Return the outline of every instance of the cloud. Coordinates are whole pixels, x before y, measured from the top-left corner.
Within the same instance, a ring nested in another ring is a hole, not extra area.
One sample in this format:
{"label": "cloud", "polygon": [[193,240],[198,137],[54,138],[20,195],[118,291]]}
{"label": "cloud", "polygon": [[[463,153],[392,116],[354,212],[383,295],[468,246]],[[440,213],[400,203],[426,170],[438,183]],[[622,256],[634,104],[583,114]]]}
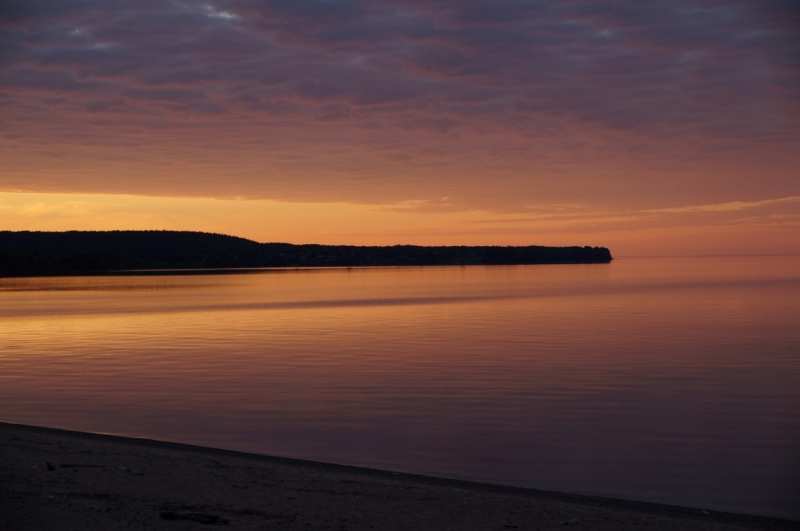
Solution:
{"label": "cloud", "polygon": [[[152,145],[151,155],[168,144],[174,148],[173,159],[209,157],[214,145],[236,150],[260,143],[244,157],[217,156],[218,165],[251,157],[250,167],[259,166],[258,152],[293,161],[301,174],[321,173],[304,153],[353,153],[351,160],[327,164],[341,169],[337,175],[386,173],[375,161],[394,160],[400,169],[394,176],[414,174],[435,195],[460,186],[477,201],[485,190],[472,184],[471,171],[505,182],[503,190],[535,189],[526,182],[543,172],[526,172],[524,168],[582,164],[617,168],[610,160],[644,160],[649,168],[675,164],[674,160],[724,162],[726,158],[766,157],[785,167],[798,159],[790,153],[800,132],[797,88],[800,84],[798,10],[792,2],[749,2],[738,0],[677,0],[669,2],[634,2],[478,0],[423,2],[410,0],[216,0],[168,2],[149,0],[10,0],[0,7],[0,104],[5,114],[1,132],[20,150],[45,141],[67,158],[77,142],[115,147]],[[278,189],[272,183],[288,170],[233,169],[241,188]],[[361,189],[386,187],[385,176],[362,182]],[[519,198],[520,204],[537,198],[529,194]]]}
{"label": "cloud", "polygon": [[[32,67],[42,74],[65,73],[83,80],[118,80],[120,93],[143,85],[216,84],[222,106],[243,88],[260,91],[262,97],[282,96],[366,105],[413,100],[418,106],[436,104],[441,119],[459,112],[450,102],[480,92],[493,95],[497,111],[481,119],[502,125],[518,109],[502,102],[538,102],[550,112],[613,129],[686,132],[680,126],[732,125],[752,134],[771,121],[773,127],[783,122],[777,105],[764,104],[763,91],[797,80],[797,68],[786,70],[786,56],[799,48],[797,34],[777,23],[778,9],[758,8],[756,23],[745,18],[755,11],[733,2],[694,2],[597,4],[593,2],[404,2],[292,1],[146,2],[38,1],[6,7],[6,37],[18,45],[9,59],[10,67]],[[756,121],[754,111],[767,114]]]}
{"label": "cloud", "polygon": [[734,212],[744,210],[784,204],[800,203],[800,195],[793,197],[789,197],[749,202],[743,201],[736,201],[723,203],[694,206],[676,207],[647,210],[650,213],[672,213],[676,214],[685,213],[716,212]]}

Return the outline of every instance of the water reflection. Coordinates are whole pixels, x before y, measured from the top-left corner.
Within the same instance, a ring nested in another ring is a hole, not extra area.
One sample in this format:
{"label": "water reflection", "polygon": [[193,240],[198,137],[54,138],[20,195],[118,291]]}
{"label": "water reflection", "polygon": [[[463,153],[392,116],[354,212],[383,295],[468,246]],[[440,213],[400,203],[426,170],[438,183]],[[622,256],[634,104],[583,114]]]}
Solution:
{"label": "water reflection", "polygon": [[274,454],[565,491],[590,493],[799,518],[794,501],[800,497],[800,326],[800,259],[774,259],[620,260],[608,265],[307,270],[224,276],[103,277],[0,280],[0,418],[10,421],[163,439]]}

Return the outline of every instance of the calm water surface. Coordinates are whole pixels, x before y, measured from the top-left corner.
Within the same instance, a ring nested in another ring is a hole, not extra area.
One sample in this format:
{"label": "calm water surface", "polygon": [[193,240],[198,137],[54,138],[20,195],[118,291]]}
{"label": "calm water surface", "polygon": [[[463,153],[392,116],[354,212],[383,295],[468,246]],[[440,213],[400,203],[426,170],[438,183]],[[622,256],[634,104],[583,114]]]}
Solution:
{"label": "calm water surface", "polygon": [[800,273],[799,257],[704,259],[622,259],[606,265],[289,270],[237,275],[0,279],[0,420],[72,429],[169,440],[262,453],[571,492],[595,494],[800,519]]}

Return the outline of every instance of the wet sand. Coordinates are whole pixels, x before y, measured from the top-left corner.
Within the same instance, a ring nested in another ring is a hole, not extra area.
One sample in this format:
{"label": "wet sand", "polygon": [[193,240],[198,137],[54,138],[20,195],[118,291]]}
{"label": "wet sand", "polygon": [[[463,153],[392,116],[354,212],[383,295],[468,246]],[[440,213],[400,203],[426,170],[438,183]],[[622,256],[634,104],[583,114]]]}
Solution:
{"label": "wet sand", "polygon": [[628,530],[697,530],[800,530],[800,522],[678,507],[539,491],[242,453],[180,444],[0,423],[0,530],[177,530],[221,528],[233,530],[542,530],[557,529]]}

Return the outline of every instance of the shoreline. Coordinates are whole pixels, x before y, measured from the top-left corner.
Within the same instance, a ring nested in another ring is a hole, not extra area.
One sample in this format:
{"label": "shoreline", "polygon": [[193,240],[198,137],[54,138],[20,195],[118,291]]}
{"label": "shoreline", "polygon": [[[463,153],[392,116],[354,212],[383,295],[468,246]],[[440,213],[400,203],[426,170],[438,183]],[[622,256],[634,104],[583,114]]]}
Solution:
{"label": "shoreline", "polygon": [[309,272],[338,270],[407,269],[432,268],[503,267],[552,266],[581,266],[610,265],[610,262],[581,262],[520,264],[448,264],[416,265],[412,264],[382,265],[375,265],[291,266],[207,268],[159,269],[110,270],[92,271],[59,271],[40,273],[9,275],[0,274],[0,279],[43,278],[86,277],[111,276],[127,277],[168,276],[203,276],[268,273]]}
{"label": "shoreline", "polygon": [[148,439],[141,439],[0,422],[0,511],[7,516],[5,530],[47,528],[57,521],[60,529],[193,529],[205,528],[203,517],[234,529],[520,529],[549,529],[564,526],[579,529],[656,529],[800,529],[800,522],[777,518],[498,485],[257,454]]}
{"label": "shoreline", "polygon": [[609,248],[586,246],[543,246],[539,245],[511,246],[484,245],[480,246],[430,246],[408,245],[368,246],[316,244],[263,243],[227,235],[181,231],[106,231],[22,232],[0,231],[0,277],[90,274],[109,274],[113,272],[152,270],[214,270],[286,267],[428,266],[437,265],[513,265],[609,263],[613,260]]}

